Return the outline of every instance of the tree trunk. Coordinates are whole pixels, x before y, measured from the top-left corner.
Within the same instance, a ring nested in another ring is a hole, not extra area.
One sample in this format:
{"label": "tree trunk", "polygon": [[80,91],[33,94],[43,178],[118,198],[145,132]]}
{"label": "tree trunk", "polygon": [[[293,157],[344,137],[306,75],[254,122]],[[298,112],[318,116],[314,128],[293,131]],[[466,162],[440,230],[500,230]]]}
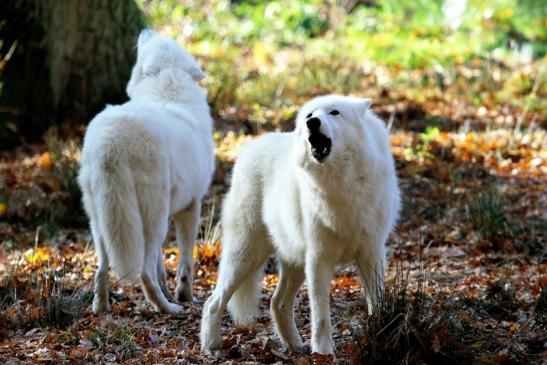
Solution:
{"label": "tree trunk", "polygon": [[0,113],[0,149],[20,141],[22,137],[27,140],[39,138],[50,125],[85,123],[108,103],[120,103],[126,99],[125,88],[135,56],[135,45],[138,34],[143,25],[143,18],[134,0],[2,0],[0,7]]}

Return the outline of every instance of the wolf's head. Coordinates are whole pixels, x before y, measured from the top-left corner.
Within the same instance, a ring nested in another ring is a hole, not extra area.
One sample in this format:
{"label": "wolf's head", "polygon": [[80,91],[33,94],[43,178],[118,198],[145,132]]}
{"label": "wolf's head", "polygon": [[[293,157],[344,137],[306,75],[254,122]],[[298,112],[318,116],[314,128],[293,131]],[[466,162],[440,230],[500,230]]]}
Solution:
{"label": "wolf's head", "polygon": [[173,39],[166,37],[157,35],[153,30],[145,29],[140,34],[138,41],[137,61],[132,71],[131,78],[127,86],[127,93],[132,99],[136,86],[142,81],[156,76],[166,69],[182,79],[181,82],[190,81],[197,82],[206,76],[199,66],[193,56],[180,46]]}
{"label": "wolf's head", "polygon": [[310,166],[326,166],[332,164],[339,164],[356,156],[360,156],[368,141],[366,117],[372,100],[354,97],[337,95],[328,95],[315,98],[303,105],[297,117],[295,131],[298,139],[297,154],[300,163]]}

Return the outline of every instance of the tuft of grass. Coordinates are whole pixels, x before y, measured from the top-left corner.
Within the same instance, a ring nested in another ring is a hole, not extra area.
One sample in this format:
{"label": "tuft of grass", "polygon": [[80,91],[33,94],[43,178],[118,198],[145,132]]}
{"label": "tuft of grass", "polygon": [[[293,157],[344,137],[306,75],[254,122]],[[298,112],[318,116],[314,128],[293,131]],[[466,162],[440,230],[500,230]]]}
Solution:
{"label": "tuft of grass", "polygon": [[45,305],[45,313],[41,320],[42,324],[48,326],[50,325],[61,328],[65,328],[69,326],[81,317],[83,310],[91,304],[93,297],[93,290],[77,290],[75,291],[67,290],[62,292],[54,294],[47,299]]}
{"label": "tuft of grass", "polygon": [[99,351],[109,350],[107,349],[114,347],[116,352],[122,359],[125,358],[134,357],[141,347],[136,342],[135,336],[129,327],[122,325],[112,324],[106,327],[92,330],[89,335],[89,340],[97,347]]}
{"label": "tuft of grass", "polygon": [[80,336],[79,332],[72,328],[62,333],[58,336],[56,338],[56,342],[61,345],[64,346],[77,346],[80,342]]}
{"label": "tuft of grass", "polygon": [[490,191],[479,194],[471,198],[469,202],[465,205],[466,215],[468,219],[472,224],[474,229],[480,234],[481,239],[488,241],[497,249],[507,249],[511,251],[516,250],[532,256],[536,256],[540,257],[545,254],[543,238],[542,233],[546,231],[547,225],[547,221],[541,217],[527,217],[525,221],[521,219],[508,218],[504,210],[504,201]]}
{"label": "tuft of grass", "polygon": [[87,288],[85,284],[76,288],[69,288],[66,284],[64,270],[46,269],[31,272],[27,275],[15,271],[6,275],[0,288],[0,309],[6,313],[11,322],[20,326],[29,328],[42,327],[67,328],[80,318],[87,307],[91,304],[93,297],[93,291]]}
{"label": "tuft of grass", "polygon": [[220,234],[221,229],[219,219],[219,212],[217,208],[217,198],[213,197],[206,202],[206,209],[207,213],[205,218],[201,222],[199,234],[199,242],[195,249],[194,253],[195,263],[198,267],[214,265],[216,268],[220,255]]}
{"label": "tuft of grass", "polygon": [[484,324],[493,317],[494,308],[511,311],[519,307],[507,304],[516,304],[515,293],[511,286],[501,282],[492,283],[486,299],[466,298],[446,295],[439,291],[426,295],[424,275],[419,275],[414,287],[409,279],[409,271],[405,270],[401,265],[397,265],[395,279],[388,284],[376,307],[371,315],[361,320],[361,327],[352,331],[354,349],[351,354],[353,363],[366,364],[447,364],[482,363],[495,357],[511,363],[530,363],[538,359],[542,350],[538,343],[545,338],[543,326],[539,322],[531,321],[521,326],[513,333],[506,332],[501,336],[492,328]]}
{"label": "tuft of grass", "polygon": [[490,192],[482,193],[473,198],[466,206],[467,215],[473,226],[480,233],[482,238],[492,240],[504,235],[511,234],[508,224],[508,221],[503,211],[503,205],[499,197]]}
{"label": "tuft of grass", "polygon": [[0,309],[1,311],[5,310],[8,306],[12,304],[14,300],[13,293],[13,289],[9,286],[5,285],[7,286],[0,286]]}

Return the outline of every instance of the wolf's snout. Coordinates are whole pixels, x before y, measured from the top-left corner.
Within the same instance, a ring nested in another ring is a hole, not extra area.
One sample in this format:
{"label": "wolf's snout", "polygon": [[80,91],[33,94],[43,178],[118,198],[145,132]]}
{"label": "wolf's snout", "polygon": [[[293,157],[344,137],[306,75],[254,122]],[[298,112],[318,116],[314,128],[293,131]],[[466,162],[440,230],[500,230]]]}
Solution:
{"label": "wolf's snout", "polygon": [[323,134],[320,129],[321,125],[321,120],[317,117],[313,117],[306,120],[306,124],[308,128],[309,132],[308,142],[310,143],[312,156],[314,157],[316,161],[321,162],[327,158],[330,153],[331,149],[332,142],[330,138]]}
{"label": "wolf's snout", "polygon": [[317,131],[319,128],[321,124],[321,122],[319,118],[315,117],[308,119],[306,122],[307,127],[311,130],[309,131]]}

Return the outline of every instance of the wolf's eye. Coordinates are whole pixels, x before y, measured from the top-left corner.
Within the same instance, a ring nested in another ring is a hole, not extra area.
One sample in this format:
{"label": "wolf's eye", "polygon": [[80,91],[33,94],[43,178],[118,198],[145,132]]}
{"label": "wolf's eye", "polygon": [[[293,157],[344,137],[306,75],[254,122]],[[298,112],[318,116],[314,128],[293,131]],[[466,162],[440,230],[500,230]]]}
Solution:
{"label": "wolf's eye", "polygon": [[341,113],[337,110],[333,110],[328,114],[335,116],[340,114]]}
{"label": "wolf's eye", "polygon": [[310,113],[305,117],[308,119],[312,117],[312,113]]}

